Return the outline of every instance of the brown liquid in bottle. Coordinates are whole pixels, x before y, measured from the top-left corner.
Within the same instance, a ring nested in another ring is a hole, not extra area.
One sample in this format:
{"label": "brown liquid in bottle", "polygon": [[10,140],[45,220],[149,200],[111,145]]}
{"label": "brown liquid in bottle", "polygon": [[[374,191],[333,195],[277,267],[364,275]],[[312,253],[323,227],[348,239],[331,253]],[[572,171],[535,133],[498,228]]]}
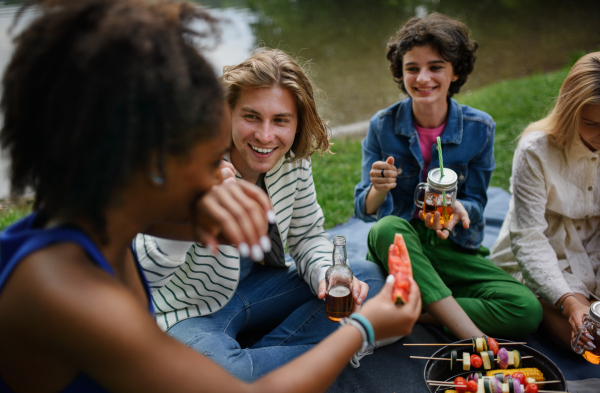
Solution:
{"label": "brown liquid in bottle", "polygon": [[328,319],[335,322],[339,322],[340,319],[347,317],[352,313],[353,305],[354,304],[352,295],[349,289],[344,286],[335,286],[326,294],[326,308],[325,313]]}
{"label": "brown liquid in bottle", "polygon": [[598,346],[592,351],[585,350],[582,356],[589,362],[596,365],[600,365],[600,345],[598,344],[600,341],[600,333],[599,329],[594,332],[592,328],[588,329],[588,333],[594,337],[593,343]]}

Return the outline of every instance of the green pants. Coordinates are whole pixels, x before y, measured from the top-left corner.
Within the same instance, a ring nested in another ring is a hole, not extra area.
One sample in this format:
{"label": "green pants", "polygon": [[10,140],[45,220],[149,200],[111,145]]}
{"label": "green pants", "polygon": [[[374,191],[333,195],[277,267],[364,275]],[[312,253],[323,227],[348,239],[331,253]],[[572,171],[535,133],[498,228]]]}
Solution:
{"label": "green pants", "polygon": [[411,260],[414,278],[420,288],[424,306],[452,295],[466,313],[480,330],[493,337],[518,337],[535,331],[542,319],[542,309],[540,303],[530,290],[484,257],[490,252],[482,246],[479,250],[468,250],[449,240],[439,239],[434,231],[427,229],[422,221],[418,220],[407,221],[395,216],[387,216],[374,225],[368,234],[368,250],[367,259],[376,263],[388,271],[388,250],[393,241],[396,232],[403,234]]}

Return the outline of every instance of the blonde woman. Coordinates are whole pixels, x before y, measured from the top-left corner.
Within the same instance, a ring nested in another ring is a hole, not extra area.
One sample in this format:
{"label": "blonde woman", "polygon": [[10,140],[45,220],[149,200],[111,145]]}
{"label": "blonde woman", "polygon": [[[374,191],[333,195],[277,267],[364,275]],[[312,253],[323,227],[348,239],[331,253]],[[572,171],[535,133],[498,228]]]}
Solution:
{"label": "blonde woman", "polygon": [[[600,295],[600,126],[600,51],[583,56],[572,68],[562,86],[555,106],[547,117],[528,126],[521,137],[513,159],[512,188],[513,198],[498,240],[492,249],[492,257],[495,263],[522,280],[538,296],[543,309],[542,325],[562,346],[569,346],[573,334],[579,330],[593,300]],[[596,344],[583,335],[581,345],[592,351]]]}

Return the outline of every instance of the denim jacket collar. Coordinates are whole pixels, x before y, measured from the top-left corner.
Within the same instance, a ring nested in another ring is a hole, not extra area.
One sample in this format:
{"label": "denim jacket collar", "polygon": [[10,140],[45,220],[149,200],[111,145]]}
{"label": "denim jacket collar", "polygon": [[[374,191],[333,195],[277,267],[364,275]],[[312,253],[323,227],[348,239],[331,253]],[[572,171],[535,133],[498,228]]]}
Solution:
{"label": "denim jacket collar", "polygon": [[[449,97],[448,100],[449,110],[449,114],[446,126],[440,138],[442,143],[447,143],[460,144],[462,140],[463,130],[463,121],[462,110],[459,104],[453,99]],[[412,110],[412,97],[407,100],[402,101],[398,108],[398,112],[396,116],[397,120],[394,131],[396,135],[400,135],[411,138],[416,132],[414,125]]]}

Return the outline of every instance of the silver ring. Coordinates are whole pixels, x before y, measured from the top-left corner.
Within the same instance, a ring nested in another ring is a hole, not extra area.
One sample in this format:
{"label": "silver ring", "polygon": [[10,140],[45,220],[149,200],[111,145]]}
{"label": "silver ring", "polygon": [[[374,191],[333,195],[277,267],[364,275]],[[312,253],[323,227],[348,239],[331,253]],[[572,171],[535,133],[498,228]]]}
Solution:
{"label": "silver ring", "polygon": [[384,178],[385,177],[384,174],[384,169],[382,169],[381,172],[381,177]]}

